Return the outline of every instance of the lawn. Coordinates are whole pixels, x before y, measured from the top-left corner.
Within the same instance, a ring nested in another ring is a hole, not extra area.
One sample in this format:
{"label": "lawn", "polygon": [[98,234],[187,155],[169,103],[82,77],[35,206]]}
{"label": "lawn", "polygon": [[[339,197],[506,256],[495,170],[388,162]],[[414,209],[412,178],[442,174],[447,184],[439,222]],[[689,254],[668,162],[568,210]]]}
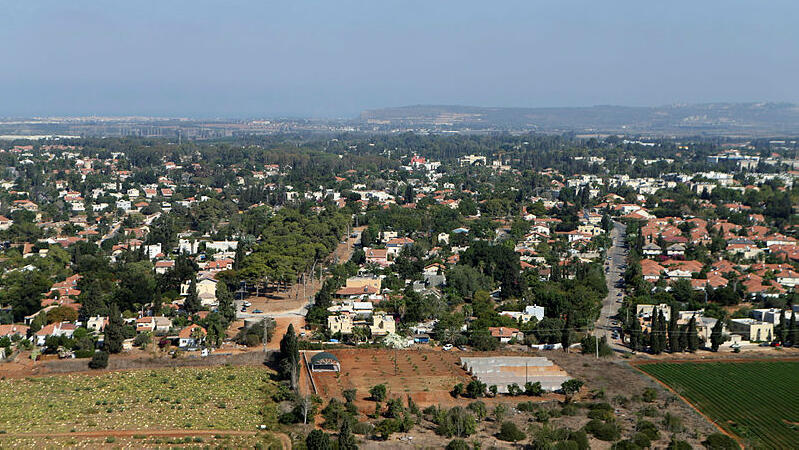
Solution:
{"label": "lawn", "polygon": [[799,448],[799,361],[763,361],[759,362],[717,362],[640,364],[638,368],[666,384],[724,429],[741,438],[747,446],[778,448]]}
{"label": "lawn", "polygon": [[181,368],[116,372],[97,375],[70,375],[35,378],[0,380],[0,433],[47,433],[107,430],[157,430],[190,429],[253,430],[260,424],[274,423],[276,413],[270,397],[275,388],[267,369],[256,367],[217,367],[213,368]]}

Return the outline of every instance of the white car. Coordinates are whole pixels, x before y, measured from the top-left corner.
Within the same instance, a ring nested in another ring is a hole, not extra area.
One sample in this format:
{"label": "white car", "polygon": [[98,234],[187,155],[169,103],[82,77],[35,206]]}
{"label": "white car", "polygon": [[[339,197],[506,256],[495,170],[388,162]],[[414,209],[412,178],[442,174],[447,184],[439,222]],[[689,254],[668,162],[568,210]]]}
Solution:
{"label": "white car", "polygon": [[445,351],[449,351],[452,350],[453,346],[452,344],[446,344],[443,346],[443,350]]}

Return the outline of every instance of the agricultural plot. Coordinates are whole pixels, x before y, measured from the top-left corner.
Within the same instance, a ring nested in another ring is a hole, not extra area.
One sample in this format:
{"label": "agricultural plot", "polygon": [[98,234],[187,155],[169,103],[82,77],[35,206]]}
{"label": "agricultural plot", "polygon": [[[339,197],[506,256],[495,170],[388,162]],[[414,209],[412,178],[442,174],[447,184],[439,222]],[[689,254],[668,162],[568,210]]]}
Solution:
{"label": "agricultural plot", "polygon": [[410,394],[420,406],[440,403],[451,399],[449,392],[456,383],[469,383],[471,378],[460,366],[458,356],[461,352],[451,352],[424,350],[406,350],[394,351],[382,349],[336,349],[331,351],[341,362],[341,373],[315,373],[314,378],[320,394],[323,398],[342,397],[343,390],[355,388],[358,392],[356,404],[360,408],[374,407],[367,399],[371,387],[378,384],[386,384],[390,396],[403,398]]}
{"label": "agricultural plot", "polygon": [[775,448],[799,448],[799,361],[789,361],[670,363],[640,364],[638,368],[667,385],[690,402],[719,426],[739,437],[748,446]]}
{"label": "agricultural plot", "polygon": [[271,402],[271,396],[275,388],[267,370],[257,367],[231,367],[197,368],[185,368],[142,370],[106,373],[98,375],[70,375],[35,378],[0,380],[0,430],[3,434],[79,432],[115,430],[254,430],[260,424],[269,424],[275,421],[276,409]]}

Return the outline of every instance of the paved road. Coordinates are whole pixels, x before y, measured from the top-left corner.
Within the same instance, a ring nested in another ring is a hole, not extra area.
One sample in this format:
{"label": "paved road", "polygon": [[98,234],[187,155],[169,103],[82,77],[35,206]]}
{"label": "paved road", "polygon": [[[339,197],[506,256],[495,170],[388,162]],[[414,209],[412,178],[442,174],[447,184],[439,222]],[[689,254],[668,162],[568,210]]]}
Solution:
{"label": "paved road", "polygon": [[614,222],[614,227],[611,231],[611,237],[613,241],[613,245],[607,250],[607,257],[604,264],[608,289],[608,296],[604,299],[600,316],[596,323],[597,334],[600,336],[606,336],[607,340],[616,351],[629,351],[626,347],[620,345],[619,341],[612,339],[613,330],[618,330],[620,327],[611,325],[611,318],[617,314],[621,304],[623,292],[620,287],[624,270],[623,267],[626,262],[627,251],[623,246],[626,233],[626,226],[618,222]]}

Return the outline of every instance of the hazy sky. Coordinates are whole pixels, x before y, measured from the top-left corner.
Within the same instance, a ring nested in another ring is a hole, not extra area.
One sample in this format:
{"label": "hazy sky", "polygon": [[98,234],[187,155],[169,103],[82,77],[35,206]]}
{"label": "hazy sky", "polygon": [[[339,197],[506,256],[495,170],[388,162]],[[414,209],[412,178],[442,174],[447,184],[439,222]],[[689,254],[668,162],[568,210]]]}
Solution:
{"label": "hazy sky", "polygon": [[0,116],[122,114],[215,117],[261,117],[284,116],[351,117],[367,108],[420,104],[450,104],[496,106],[652,105],[724,101],[799,101],[799,1],[671,0],[665,2],[608,0],[486,1],[455,0],[281,1],[86,1],[0,0]]}

